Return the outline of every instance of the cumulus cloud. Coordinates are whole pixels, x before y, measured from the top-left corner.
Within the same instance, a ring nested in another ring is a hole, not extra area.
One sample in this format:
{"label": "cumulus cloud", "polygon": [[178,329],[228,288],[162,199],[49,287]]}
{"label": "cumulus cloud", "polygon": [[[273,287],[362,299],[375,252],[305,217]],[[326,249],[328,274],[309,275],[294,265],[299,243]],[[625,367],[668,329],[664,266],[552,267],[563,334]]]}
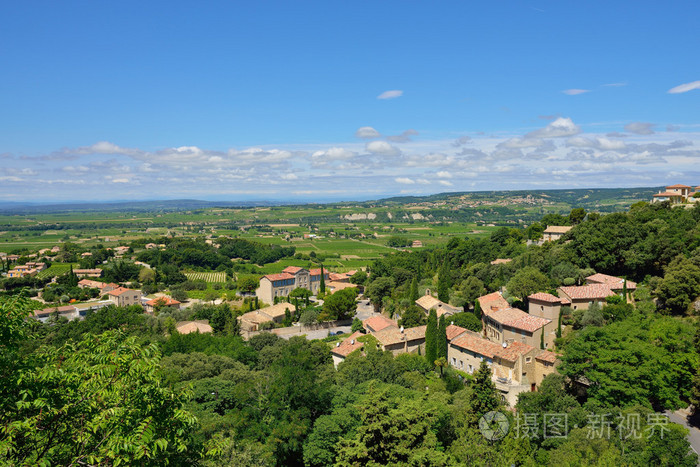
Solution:
{"label": "cumulus cloud", "polygon": [[312,154],[312,160],[337,161],[342,160],[346,160],[354,158],[358,154],[342,147],[332,147],[327,150],[323,151],[317,151]]}
{"label": "cumulus cloud", "polygon": [[693,90],[700,89],[700,81],[695,81],[693,82],[685,83],[674,87],[666,91],[671,94],[675,94],[684,93]]}
{"label": "cumulus cloud", "polygon": [[366,150],[371,153],[384,156],[396,156],[400,154],[400,150],[397,148],[384,141],[374,141],[366,144]]}
{"label": "cumulus cloud", "polygon": [[381,93],[378,97],[376,98],[381,100],[392,99],[400,97],[404,94],[402,90],[389,90]]}
{"label": "cumulus cloud", "polygon": [[591,90],[572,88],[574,89],[570,89],[564,90],[561,92],[567,95],[577,95],[587,93]]}
{"label": "cumulus cloud", "polygon": [[655,125],[651,123],[645,122],[632,122],[624,126],[625,131],[636,134],[641,135],[649,135],[654,134],[653,128]]}
{"label": "cumulus cloud", "polygon": [[446,180],[440,180],[437,182],[441,185],[446,186],[453,186],[453,183],[450,182]]}
{"label": "cumulus cloud", "polygon": [[280,176],[281,179],[286,180],[296,180],[299,178],[296,174],[292,173],[288,173]]}
{"label": "cumulus cloud", "polygon": [[355,133],[355,137],[363,139],[372,139],[381,137],[381,134],[377,130],[372,127],[368,126],[364,126],[359,128]]}
{"label": "cumulus cloud", "polygon": [[452,178],[453,176],[451,172],[445,171],[438,171],[436,175],[441,178]]}
{"label": "cumulus cloud", "polygon": [[530,138],[552,138],[572,136],[581,132],[580,127],[573,122],[570,118],[559,117],[544,128],[526,134],[525,137]]}
{"label": "cumulus cloud", "polygon": [[66,152],[70,152],[76,154],[96,154],[119,155],[126,155],[130,156],[140,154],[144,152],[137,149],[124,148],[107,141],[101,141],[89,146],[80,147],[74,150],[65,150]]}

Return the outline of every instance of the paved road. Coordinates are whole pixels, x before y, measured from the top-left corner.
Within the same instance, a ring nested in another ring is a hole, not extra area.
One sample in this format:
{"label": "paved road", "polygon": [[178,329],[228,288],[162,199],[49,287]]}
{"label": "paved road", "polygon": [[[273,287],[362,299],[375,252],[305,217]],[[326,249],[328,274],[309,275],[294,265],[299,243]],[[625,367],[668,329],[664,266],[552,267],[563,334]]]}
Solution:
{"label": "paved road", "polygon": [[[688,440],[693,450],[696,454],[700,454],[700,429],[697,427],[689,424],[687,419],[688,413],[687,409],[683,409],[675,412],[666,411],[665,413],[669,418],[670,421],[681,425],[689,429]],[[698,465],[700,465],[699,461]]]}

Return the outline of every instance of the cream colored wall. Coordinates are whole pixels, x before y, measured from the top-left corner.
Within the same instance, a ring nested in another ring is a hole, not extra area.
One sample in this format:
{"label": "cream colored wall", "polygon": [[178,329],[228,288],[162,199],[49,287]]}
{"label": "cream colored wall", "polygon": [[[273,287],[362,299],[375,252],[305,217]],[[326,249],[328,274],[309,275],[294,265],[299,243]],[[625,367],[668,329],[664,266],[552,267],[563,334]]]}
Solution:
{"label": "cream colored wall", "polygon": [[256,295],[260,301],[269,304],[273,304],[274,300],[274,297],[272,289],[272,282],[265,278],[261,278],[259,287],[256,290]]}

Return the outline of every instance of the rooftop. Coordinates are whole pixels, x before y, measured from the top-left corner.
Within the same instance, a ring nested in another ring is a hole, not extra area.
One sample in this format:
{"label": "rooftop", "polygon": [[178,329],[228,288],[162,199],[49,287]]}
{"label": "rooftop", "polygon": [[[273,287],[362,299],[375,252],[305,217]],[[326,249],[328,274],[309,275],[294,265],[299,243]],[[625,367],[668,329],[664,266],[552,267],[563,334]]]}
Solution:
{"label": "rooftop", "polygon": [[350,353],[363,347],[364,343],[357,340],[357,338],[365,335],[359,331],[356,331],[343,341],[336,347],[332,348],[331,353],[343,357],[347,357]]}
{"label": "rooftop", "polygon": [[503,298],[501,292],[494,292],[478,298],[478,300],[482,311],[487,315],[493,311],[500,309],[509,308],[510,304]]}
{"label": "rooftop", "polygon": [[467,329],[461,327],[453,324],[451,324],[446,327],[446,333],[448,342],[452,340],[463,333],[467,331]]}
{"label": "rooftop", "polygon": [[532,300],[544,302],[549,303],[561,303],[561,299],[551,294],[542,292],[538,292],[527,297],[529,301]]}
{"label": "rooftop", "polygon": [[602,299],[615,294],[607,284],[592,284],[591,285],[577,286],[562,286],[559,290],[561,291],[573,300],[579,299],[585,299],[589,300],[598,299]]}
{"label": "rooftop", "polygon": [[509,308],[491,313],[488,317],[494,320],[505,326],[530,332],[533,332],[541,328],[552,321],[550,320],[534,316],[516,308]]}
{"label": "rooftop", "polygon": [[303,270],[303,268],[294,266],[289,266],[283,269],[283,273],[295,274]]}
{"label": "rooftop", "polygon": [[213,333],[213,328],[209,324],[209,320],[196,320],[194,321],[190,321],[180,322],[176,324],[177,331],[181,334],[187,334],[195,332],[204,333]]}
{"label": "rooftop", "polygon": [[390,319],[382,315],[375,315],[363,321],[363,326],[369,331],[373,332],[377,332],[391,326],[398,327],[397,322]]}
{"label": "rooftop", "polygon": [[[599,284],[604,284],[615,290],[616,289],[621,289],[624,287],[625,279],[614,276],[604,274],[600,273],[597,273],[585,278],[588,283]],[[627,289],[636,289],[637,285],[635,282],[627,280]]]}
{"label": "rooftop", "polygon": [[400,329],[393,326],[387,327],[379,331],[372,334],[382,345],[386,346],[419,339],[425,339],[426,325],[412,328],[405,328],[402,333]]}
{"label": "rooftop", "polygon": [[285,311],[289,309],[290,313],[295,313],[295,307],[292,303],[281,302],[277,304],[257,310],[273,318],[279,318],[285,316]]}
{"label": "rooftop", "polygon": [[263,276],[265,278],[271,281],[276,281],[289,279],[293,279],[296,277],[295,276],[286,272],[282,272],[284,273],[270,274]]}
{"label": "rooftop", "polygon": [[566,233],[571,230],[574,226],[548,226],[544,231],[544,233],[558,233],[562,234]]}
{"label": "rooftop", "polygon": [[540,354],[536,356],[536,360],[544,361],[550,363],[555,363],[558,358],[558,356],[554,353],[550,351],[546,350],[545,350],[540,353]]}

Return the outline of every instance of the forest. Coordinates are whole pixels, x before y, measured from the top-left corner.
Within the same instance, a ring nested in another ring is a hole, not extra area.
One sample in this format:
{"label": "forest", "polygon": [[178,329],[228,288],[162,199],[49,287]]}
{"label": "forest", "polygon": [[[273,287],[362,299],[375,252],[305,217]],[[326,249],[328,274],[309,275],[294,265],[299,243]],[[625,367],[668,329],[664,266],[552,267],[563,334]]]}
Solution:
{"label": "forest", "polygon": [[[286,341],[266,332],[244,341],[238,334],[235,317],[242,311],[226,307],[204,307],[190,312],[217,322],[214,334],[178,334],[173,327],[185,311],[147,315],[138,307],[108,308],[88,315],[84,321],[53,320],[42,324],[28,318],[30,309],[21,294],[10,294],[0,300],[0,422],[0,457],[14,465],[234,465],[238,466],[471,465],[641,465],[694,466],[699,461],[686,440],[687,429],[663,421],[660,412],[700,404],[700,338],[696,305],[700,290],[700,210],[638,203],[625,212],[602,215],[577,211],[560,219],[544,218],[540,226],[564,223],[575,226],[562,241],[528,245],[525,229],[501,228],[485,239],[454,238],[438,248],[396,253],[374,262],[363,281],[366,296],[379,308],[408,327],[424,324],[426,314],[417,312],[412,301],[430,287],[443,301],[464,308],[464,322],[479,323],[476,297],[501,288],[512,306],[525,307],[528,294],[577,283],[594,272],[613,274],[638,282],[634,306],[614,300],[581,313],[569,309],[564,318],[565,331],[555,342],[561,362],[557,373],[546,377],[538,391],[521,394],[515,408],[504,407],[485,364],[472,375],[439,366],[420,354],[393,355],[368,344],[334,368],[328,342],[294,337]],[[501,439],[488,439],[478,424],[482,416],[494,410],[503,413],[510,429]],[[554,431],[547,421],[554,413],[567,420]],[[498,258],[512,261],[492,264]]]}

